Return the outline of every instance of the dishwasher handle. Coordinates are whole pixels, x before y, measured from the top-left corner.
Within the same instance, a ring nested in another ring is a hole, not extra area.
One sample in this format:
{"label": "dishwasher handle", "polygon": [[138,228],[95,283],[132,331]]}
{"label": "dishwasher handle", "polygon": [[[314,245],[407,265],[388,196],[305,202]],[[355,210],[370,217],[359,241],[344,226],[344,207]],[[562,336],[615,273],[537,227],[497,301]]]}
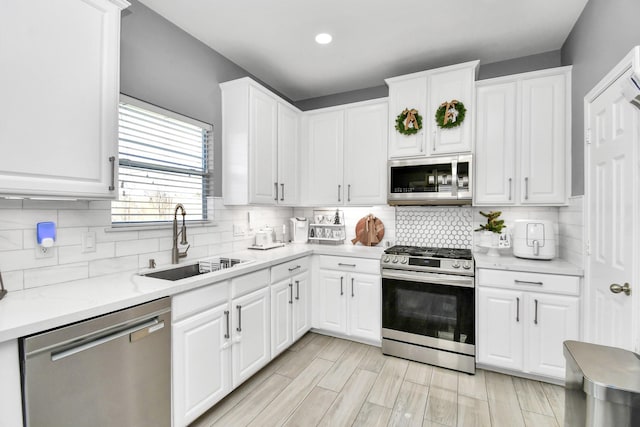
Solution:
{"label": "dishwasher handle", "polygon": [[138,340],[156,331],[164,328],[165,324],[164,320],[161,321],[156,317],[141,324],[136,325],[90,341],[56,353],[52,352],[51,359],[54,362],[106,343],[128,335],[130,335],[130,341],[133,342]]}

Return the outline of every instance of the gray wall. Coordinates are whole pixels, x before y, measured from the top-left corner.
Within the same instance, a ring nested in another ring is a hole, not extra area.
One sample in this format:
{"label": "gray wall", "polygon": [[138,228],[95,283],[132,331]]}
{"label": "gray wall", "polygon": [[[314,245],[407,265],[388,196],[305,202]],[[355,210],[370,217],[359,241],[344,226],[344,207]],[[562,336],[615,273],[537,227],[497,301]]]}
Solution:
{"label": "gray wall", "polygon": [[[560,50],[547,52],[509,60],[486,64],[480,64],[478,75],[479,80],[519,73],[561,66],[561,59]],[[320,97],[297,101],[295,104],[302,110],[310,110],[366,100],[388,96],[388,87],[384,84],[379,86],[358,90],[329,95]]]}
{"label": "gray wall", "polygon": [[136,0],[130,0],[131,6],[123,11],[121,22],[121,92],[128,95],[175,112],[212,124],[214,129],[214,152],[213,195],[220,196],[222,191],[221,181],[222,171],[221,140],[221,95],[218,83],[248,76],[255,78],[246,71],[168,21]]}
{"label": "gray wall", "polygon": [[561,49],[562,63],[566,65],[573,65],[572,76],[572,195],[584,194],[584,131],[583,127],[584,97],[634,46],[640,44],[640,0],[590,0],[575,25]]}

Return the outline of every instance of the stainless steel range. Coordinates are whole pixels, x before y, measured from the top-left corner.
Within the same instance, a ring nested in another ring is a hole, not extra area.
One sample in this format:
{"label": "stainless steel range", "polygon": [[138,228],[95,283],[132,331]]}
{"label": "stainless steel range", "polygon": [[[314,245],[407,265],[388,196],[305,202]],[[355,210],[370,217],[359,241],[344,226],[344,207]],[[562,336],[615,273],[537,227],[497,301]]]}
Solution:
{"label": "stainless steel range", "polygon": [[474,262],[471,250],[405,246],[394,246],[386,250],[381,259],[382,275],[382,353],[470,373],[475,373],[475,307]]}

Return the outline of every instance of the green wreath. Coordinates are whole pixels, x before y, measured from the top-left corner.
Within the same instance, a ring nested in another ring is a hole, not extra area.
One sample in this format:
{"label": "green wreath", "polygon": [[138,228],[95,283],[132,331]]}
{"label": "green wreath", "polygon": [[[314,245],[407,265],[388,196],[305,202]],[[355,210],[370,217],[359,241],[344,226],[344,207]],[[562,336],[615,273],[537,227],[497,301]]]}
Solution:
{"label": "green wreath", "polygon": [[[417,110],[405,108],[398,116],[397,115],[395,129],[400,133],[406,135],[412,135],[417,133],[422,127],[422,118],[419,114]],[[407,122],[408,115],[410,120]]]}
{"label": "green wreath", "polygon": [[[439,127],[447,129],[456,127],[461,125],[464,120],[466,112],[466,108],[462,102],[455,100],[450,101],[452,102],[445,102],[440,105],[436,112],[435,117],[436,122]],[[452,107],[457,111],[457,116],[453,121],[448,116],[445,123],[445,118],[447,110]]]}

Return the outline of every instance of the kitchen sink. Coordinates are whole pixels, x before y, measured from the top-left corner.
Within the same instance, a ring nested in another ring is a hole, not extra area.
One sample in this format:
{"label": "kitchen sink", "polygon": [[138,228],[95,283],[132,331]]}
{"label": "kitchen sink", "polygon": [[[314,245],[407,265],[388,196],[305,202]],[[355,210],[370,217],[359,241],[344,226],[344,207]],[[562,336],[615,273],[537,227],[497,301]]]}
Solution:
{"label": "kitchen sink", "polygon": [[253,262],[253,260],[246,260],[221,257],[200,261],[198,263],[179,266],[163,270],[148,272],[140,275],[147,277],[156,278],[166,280],[175,281],[203,274],[205,274],[232,268],[238,265]]}

